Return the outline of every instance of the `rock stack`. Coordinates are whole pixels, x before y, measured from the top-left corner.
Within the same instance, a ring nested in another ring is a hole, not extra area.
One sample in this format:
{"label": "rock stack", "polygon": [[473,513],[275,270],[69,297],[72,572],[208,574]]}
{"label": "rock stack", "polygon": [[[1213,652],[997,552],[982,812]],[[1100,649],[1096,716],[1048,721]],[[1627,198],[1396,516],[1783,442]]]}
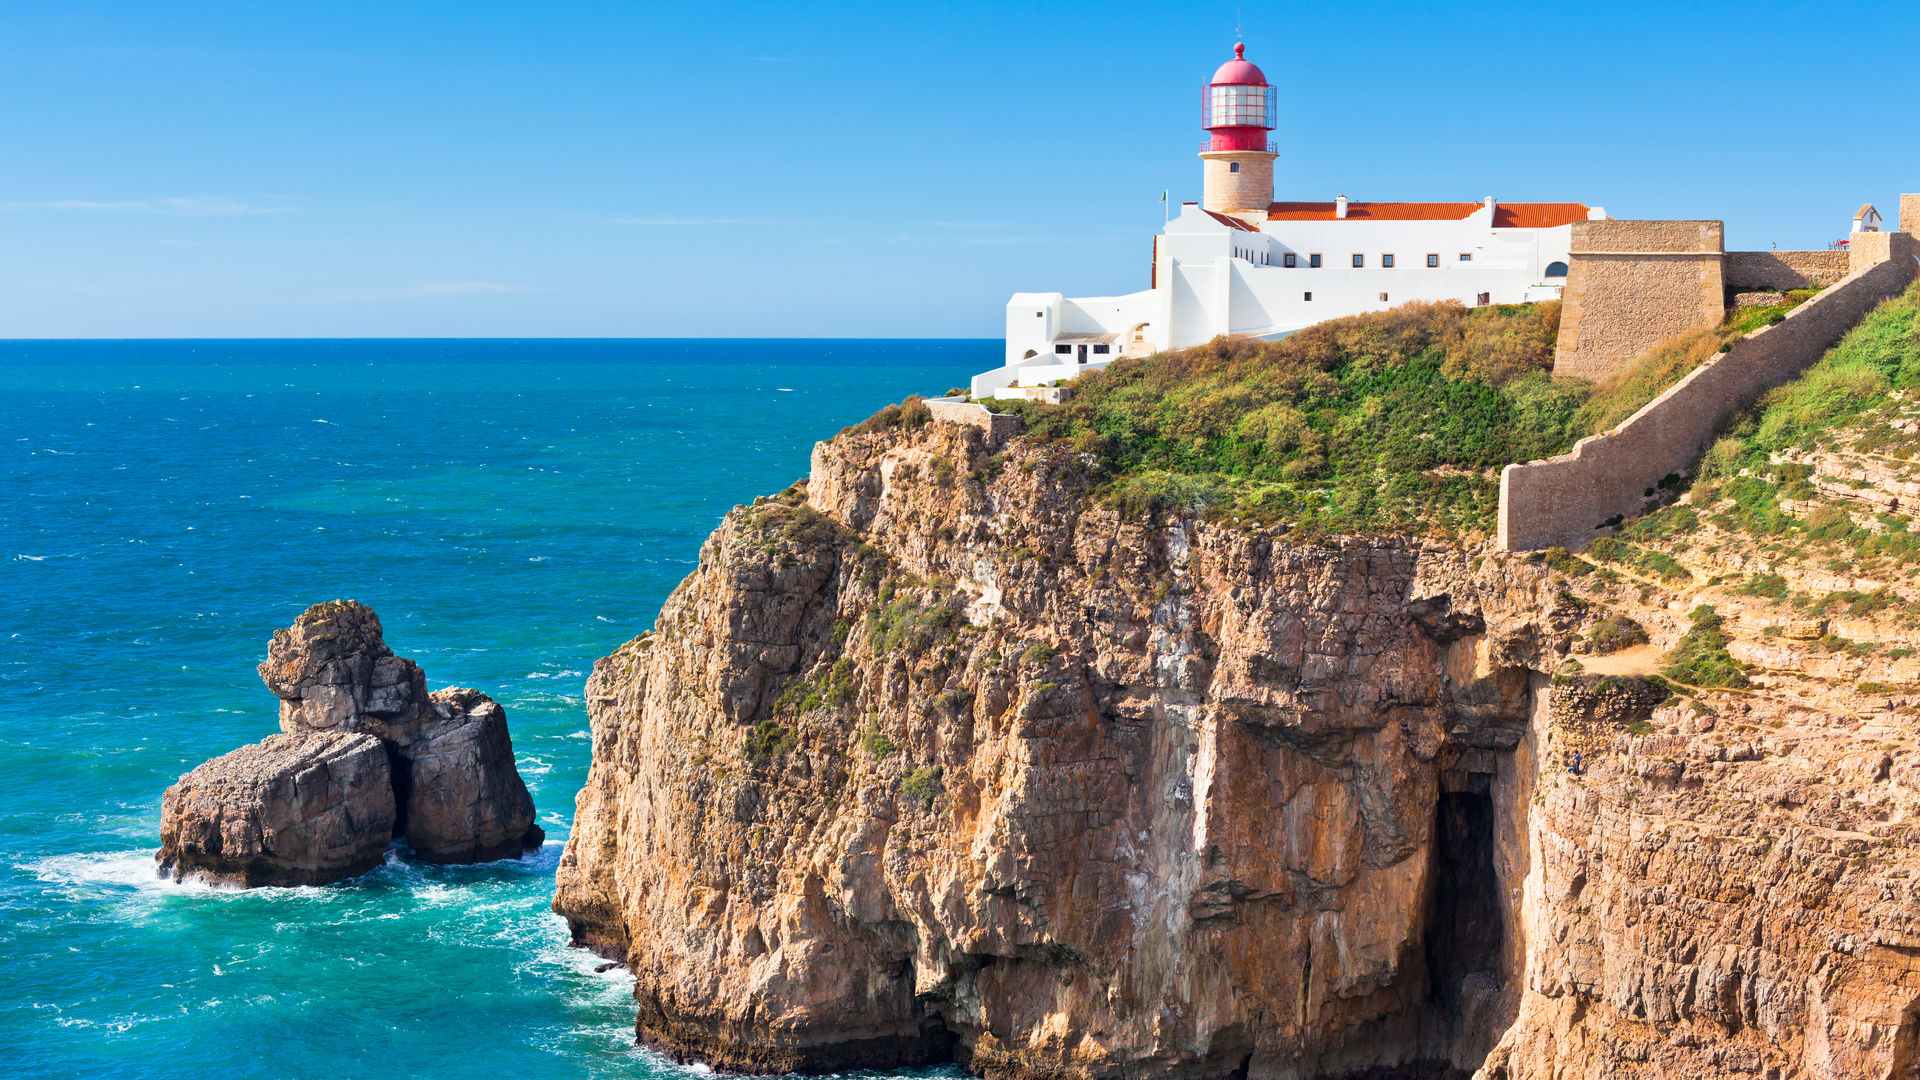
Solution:
{"label": "rock stack", "polygon": [[310,607],[290,628],[276,632],[258,673],[280,701],[280,733],[202,764],[166,791],[162,809],[162,848],[157,856],[162,874],[181,878],[193,876],[244,886],[323,884],[353,877],[380,864],[392,839],[405,837],[417,857],[437,863],[468,863],[510,857],[538,847],[545,837],[534,821],[533,802],[515,767],[504,709],[478,690],[452,687],[428,694],[423,670],[386,647],[377,614],[356,601],[334,601]]}

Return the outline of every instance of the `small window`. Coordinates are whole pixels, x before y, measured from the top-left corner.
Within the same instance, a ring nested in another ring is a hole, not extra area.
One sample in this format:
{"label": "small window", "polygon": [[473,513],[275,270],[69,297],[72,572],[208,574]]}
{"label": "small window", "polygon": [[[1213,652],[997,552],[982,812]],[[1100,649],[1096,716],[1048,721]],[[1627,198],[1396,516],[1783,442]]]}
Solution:
{"label": "small window", "polygon": [[1364,255],[1356,253],[1352,255],[1352,261],[1351,265],[1355,268],[1363,268],[1365,264],[1364,261]]}
{"label": "small window", "polygon": [[1297,264],[1297,255],[1294,253],[1287,253],[1283,255],[1283,264],[1285,268],[1296,268]]}
{"label": "small window", "polygon": [[1490,293],[1486,292],[1482,292],[1477,295],[1477,304],[1482,306],[1489,305],[1491,301]]}
{"label": "small window", "polygon": [[1569,268],[1567,263],[1563,261],[1553,261],[1546,267],[1544,276],[1550,278],[1558,277],[1563,278],[1568,276]]}
{"label": "small window", "polygon": [[1322,256],[1318,253],[1311,253],[1309,256],[1309,268],[1320,268],[1322,265]]}
{"label": "small window", "polygon": [[1239,173],[1240,163],[1236,162],[1232,162],[1228,164],[1230,173]]}
{"label": "small window", "polygon": [[1426,256],[1426,265],[1430,268],[1437,268],[1440,264],[1440,256],[1436,253],[1431,253]]}
{"label": "small window", "polygon": [[1055,344],[1055,353],[1059,355],[1066,355],[1071,354],[1072,350],[1071,346],[1067,344]]}
{"label": "small window", "polygon": [[1311,302],[1313,298],[1312,292],[1308,291],[1303,294],[1303,301]]}
{"label": "small window", "polygon": [[1388,292],[1381,292],[1378,294],[1380,302],[1388,302],[1389,296]]}
{"label": "small window", "polygon": [[1395,256],[1392,254],[1383,254],[1381,257],[1381,264],[1383,268],[1393,268],[1395,264]]}
{"label": "small window", "polygon": [[1459,258],[1459,262],[1470,262],[1472,259],[1472,253],[1460,253]]}
{"label": "small window", "polygon": [[1109,345],[1104,343],[1094,344],[1093,351],[1095,355],[1104,355],[1109,353]]}
{"label": "small window", "polygon": [[1043,311],[1036,311],[1034,314],[1036,318],[1043,317],[1044,313]]}

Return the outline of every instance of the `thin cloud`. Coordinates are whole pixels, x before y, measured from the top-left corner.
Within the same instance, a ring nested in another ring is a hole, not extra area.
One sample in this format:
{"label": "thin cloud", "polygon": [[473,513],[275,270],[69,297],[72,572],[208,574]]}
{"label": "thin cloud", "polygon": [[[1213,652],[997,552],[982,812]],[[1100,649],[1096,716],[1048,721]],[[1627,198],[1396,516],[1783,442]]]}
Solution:
{"label": "thin cloud", "polygon": [[728,218],[646,218],[624,217],[608,219],[608,223],[641,226],[787,226],[803,224],[803,222],[782,220]]}
{"label": "thin cloud", "polygon": [[538,293],[552,291],[541,287],[512,283],[481,281],[432,281],[417,283],[385,291],[342,295],[332,299],[356,302],[410,300],[441,297]]}
{"label": "thin cloud", "polygon": [[227,197],[211,196],[139,199],[135,200],[78,200],[18,201],[0,202],[0,210],[10,211],[99,212],[201,217],[244,216],[283,213],[288,208],[280,206],[264,206]]}
{"label": "thin cloud", "polygon": [[409,295],[422,296],[437,296],[544,292],[535,286],[482,281],[442,281],[421,283],[413,287]]}

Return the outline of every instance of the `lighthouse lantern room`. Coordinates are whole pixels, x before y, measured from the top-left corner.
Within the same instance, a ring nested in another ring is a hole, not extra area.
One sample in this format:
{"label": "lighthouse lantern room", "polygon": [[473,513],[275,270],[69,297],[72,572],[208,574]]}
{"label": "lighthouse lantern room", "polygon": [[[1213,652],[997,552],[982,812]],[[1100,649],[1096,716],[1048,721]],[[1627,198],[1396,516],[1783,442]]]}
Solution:
{"label": "lighthouse lantern room", "polygon": [[1245,44],[1235,44],[1235,57],[1221,66],[1203,89],[1202,127],[1210,133],[1206,149],[1199,154],[1203,161],[1203,188],[1202,205],[1205,209],[1249,218],[1256,222],[1264,220],[1273,196],[1272,163],[1275,157],[1268,135],[1274,127],[1276,94],[1259,67],[1244,59]]}

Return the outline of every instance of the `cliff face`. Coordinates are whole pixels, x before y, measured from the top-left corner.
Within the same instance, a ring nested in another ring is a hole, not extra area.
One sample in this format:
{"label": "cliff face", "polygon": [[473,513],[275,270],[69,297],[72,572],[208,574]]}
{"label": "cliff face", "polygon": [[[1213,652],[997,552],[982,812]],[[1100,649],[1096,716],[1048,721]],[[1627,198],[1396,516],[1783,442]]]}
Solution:
{"label": "cliff face", "polygon": [[[1087,461],[1059,444],[988,453],[970,429],[939,425],[841,436],[818,447],[808,485],[729,514],[651,631],[598,663],[588,685],[595,757],[559,874],[556,904],[580,941],[634,969],[640,1037],[680,1057],[762,1073],[957,1060],[995,1077],[1297,1077],[1478,1070],[1486,1080],[1559,1077],[1903,1077],[1920,1074],[1920,908],[1913,854],[1920,771],[1908,701],[1920,701],[1920,610],[1883,590],[1846,632],[1900,648],[1846,640],[1758,595],[1787,595],[1746,572],[1782,571],[1796,587],[1875,589],[1879,584],[1788,565],[1678,507],[1660,560],[1626,544],[1613,568],[1479,556],[1411,542],[1311,544],[1186,517],[1124,521],[1091,497]],[[1745,690],[1664,689],[1644,681],[1701,602],[1721,605],[1730,652],[1750,665]],[[1653,640],[1600,657],[1627,626]],[[1573,655],[1588,673],[1548,678]]]}
{"label": "cliff face", "polygon": [[752,1072],[959,1060],[989,1075],[1322,1075],[1404,1063],[1474,1067],[1517,1007],[1520,942],[1513,926],[1534,774],[1527,734],[1537,675],[1570,631],[1540,568],[1401,543],[1302,546],[1183,518],[1127,522],[1087,497],[1093,480],[1079,454],[1018,444],[994,458],[971,430],[937,423],[919,431],[845,435],[818,448],[808,486],[730,514],[650,632],[598,663],[588,686],[595,759],[559,874],[557,904],[581,943],[626,960],[635,972],[641,1037],[680,1055]]}

